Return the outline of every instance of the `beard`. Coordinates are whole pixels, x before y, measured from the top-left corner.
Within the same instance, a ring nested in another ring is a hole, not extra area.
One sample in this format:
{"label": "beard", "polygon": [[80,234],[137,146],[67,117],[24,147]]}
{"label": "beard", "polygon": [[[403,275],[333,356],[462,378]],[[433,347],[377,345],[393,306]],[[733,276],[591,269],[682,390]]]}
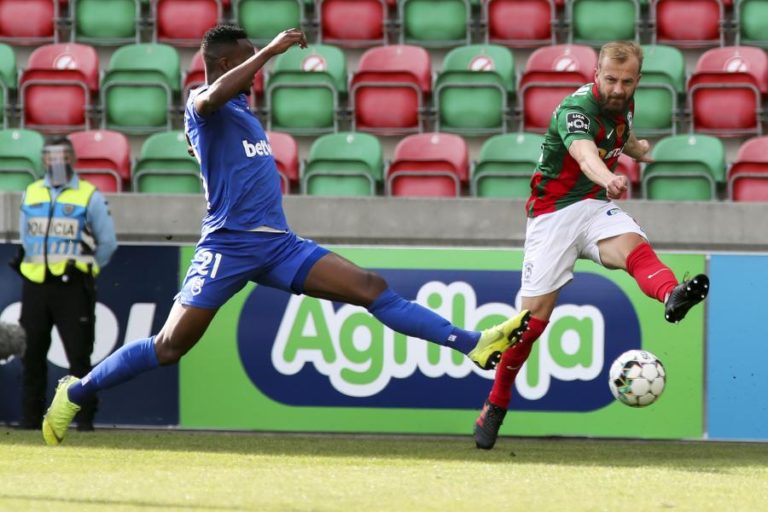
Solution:
{"label": "beard", "polygon": [[615,114],[623,113],[626,109],[633,95],[617,96],[607,96],[598,91],[600,109],[604,112]]}

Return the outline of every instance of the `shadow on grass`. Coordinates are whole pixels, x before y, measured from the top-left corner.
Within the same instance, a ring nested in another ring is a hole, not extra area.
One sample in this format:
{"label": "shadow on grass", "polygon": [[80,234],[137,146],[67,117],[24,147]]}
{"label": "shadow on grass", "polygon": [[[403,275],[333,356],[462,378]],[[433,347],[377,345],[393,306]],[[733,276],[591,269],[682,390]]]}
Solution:
{"label": "shadow on grass", "polygon": [[40,432],[0,429],[0,450],[12,446],[33,446],[49,450],[109,449],[114,450],[152,450],[209,453],[230,453],[253,456],[358,458],[363,459],[398,459],[495,463],[529,463],[574,466],[641,467],[671,468],[696,472],[715,473],[748,466],[768,469],[768,443],[649,441],[610,439],[528,438],[501,437],[492,451],[477,450],[471,436],[416,436],[333,434],[310,434],[133,430],[101,429],[93,433],[70,432],[62,447],[44,447]]}
{"label": "shadow on grass", "polygon": [[76,505],[83,506],[108,507],[104,509],[109,511],[109,507],[129,507],[163,509],[192,510],[198,509],[205,510],[224,510],[229,511],[246,510],[239,507],[216,506],[206,505],[199,505],[184,503],[154,502],[135,500],[82,499],[53,497],[0,494],[0,505],[5,500],[17,500],[22,501],[28,504],[39,503],[41,507],[45,504]]}

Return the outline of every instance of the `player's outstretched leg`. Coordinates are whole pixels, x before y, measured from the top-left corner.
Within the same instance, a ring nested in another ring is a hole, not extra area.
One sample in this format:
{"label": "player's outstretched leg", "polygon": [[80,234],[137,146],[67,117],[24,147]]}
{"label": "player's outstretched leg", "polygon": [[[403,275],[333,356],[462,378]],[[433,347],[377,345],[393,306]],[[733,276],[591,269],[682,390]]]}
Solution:
{"label": "player's outstretched leg", "polygon": [[530,311],[524,310],[517,315],[498,325],[482,331],[476,347],[472,351],[467,354],[472,361],[481,368],[486,370],[495,368],[505,351],[519,341],[526,330],[527,330],[530,319]]}
{"label": "player's outstretched leg", "polygon": [[61,443],[72,420],[81,407],[70,400],[68,394],[69,388],[80,381],[78,378],[71,376],[66,376],[59,380],[54,398],[48,410],[43,419],[42,426],[43,437],[47,445],[57,445]]}
{"label": "player's outstretched leg", "polygon": [[674,287],[666,301],[665,306],[665,319],[669,322],[676,323],[683,319],[691,308],[702,301],[707,297],[709,290],[709,279],[705,274],[700,274],[689,280],[684,280]]}

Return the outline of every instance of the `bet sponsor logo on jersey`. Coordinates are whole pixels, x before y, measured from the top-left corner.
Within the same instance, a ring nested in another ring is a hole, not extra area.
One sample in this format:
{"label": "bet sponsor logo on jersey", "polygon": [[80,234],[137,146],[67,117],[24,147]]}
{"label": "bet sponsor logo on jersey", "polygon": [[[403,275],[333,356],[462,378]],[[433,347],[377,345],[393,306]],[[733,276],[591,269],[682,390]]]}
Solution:
{"label": "bet sponsor logo on jersey", "polygon": [[264,140],[257,141],[256,143],[251,143],[243,138],[242,143],[246,157],[251,158],[257,156],[268,156],[273,154],[272,149],[268,142]]}
{"label": "bet sponsor logo on jersey", "polygon": [[567,127],[569,133],[589,133],[590,123],[589,118],[585,115],[581,113],[577,112],[568,112],[566,117]]}

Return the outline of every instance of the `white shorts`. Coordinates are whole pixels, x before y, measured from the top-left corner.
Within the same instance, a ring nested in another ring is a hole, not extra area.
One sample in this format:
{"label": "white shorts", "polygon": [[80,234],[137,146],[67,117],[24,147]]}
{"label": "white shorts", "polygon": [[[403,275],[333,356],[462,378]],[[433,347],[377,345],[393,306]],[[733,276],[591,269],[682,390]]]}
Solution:
{"label": "white shorts", "polygon": [[560,210],[528,219],[524,252],[521,293],[522,297],[534,297],[543,295],[559,289],[573,278],[573,269],[577,258],[590,259],[602,265],[597,242],[611,237],[627,233],[636,233],[647,239],[645,234],[633,218],[612,202],[592,199],[579,201]]}

